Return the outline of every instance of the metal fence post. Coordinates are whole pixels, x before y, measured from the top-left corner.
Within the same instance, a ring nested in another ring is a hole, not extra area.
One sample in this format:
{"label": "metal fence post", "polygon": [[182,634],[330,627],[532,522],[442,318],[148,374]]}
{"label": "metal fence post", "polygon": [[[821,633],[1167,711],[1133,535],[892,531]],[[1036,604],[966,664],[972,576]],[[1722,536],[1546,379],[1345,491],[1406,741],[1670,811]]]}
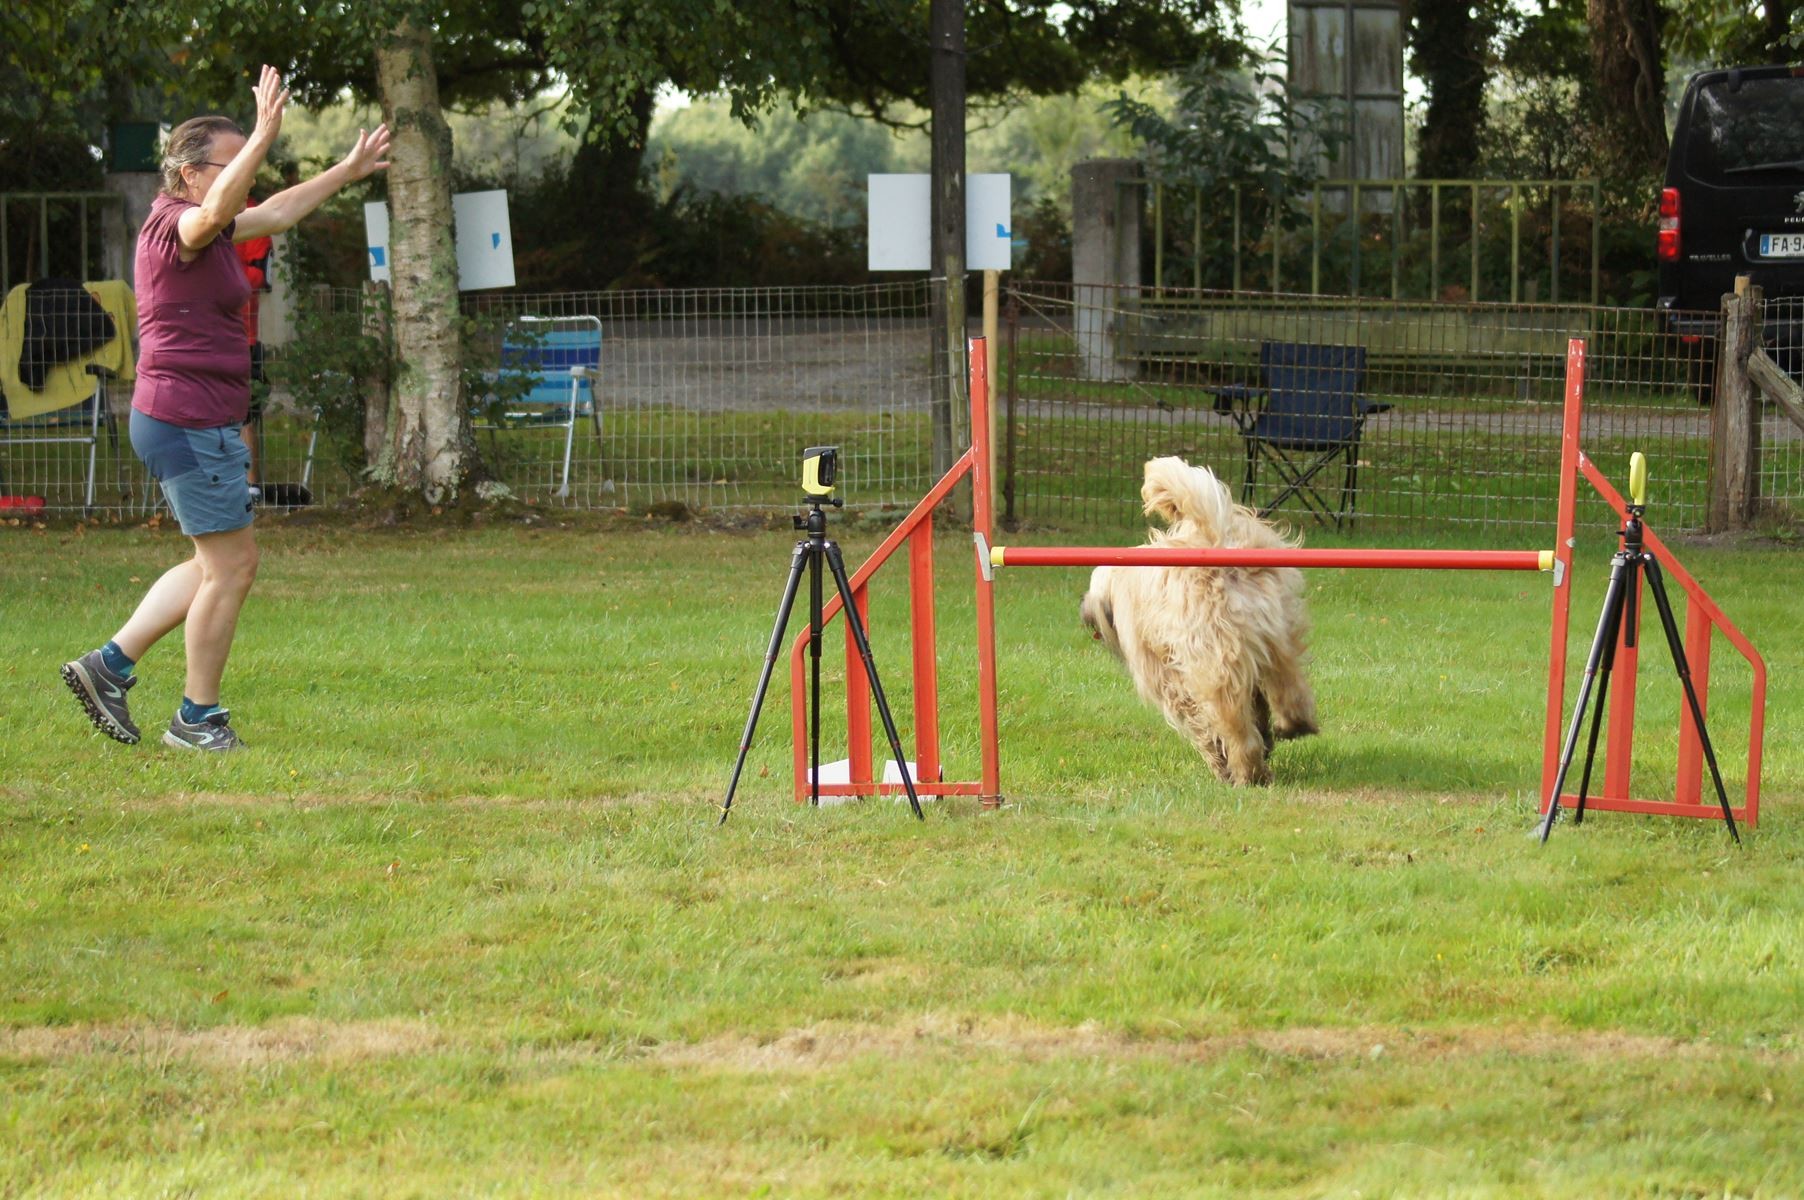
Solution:
{"label": "metal fence post", "polygon": [[1477,183],[1473,183],[1470,190],[1469,228],[1470,232],[1470,268],[1471,274],[1468,300],[1477,303],[1480,299],[1480,188]]}
{"label": "metal fence post", "polygon": [[1019,328],[1021,307],[1018,293],[1011,287],[1008,302],[1004,310],[1007,328],[1007,375],[1005,409],[1004,451],[1002,481],[1004,522],[1012,528],[1016,519],[1015,500],[1016,409],[1018,391]]}
{"label": "metal fence post", "polygon": [[1437,301],[1440,297],[1440,185],[1438,181],[1430,185],[1430,285],[1428,299]]}

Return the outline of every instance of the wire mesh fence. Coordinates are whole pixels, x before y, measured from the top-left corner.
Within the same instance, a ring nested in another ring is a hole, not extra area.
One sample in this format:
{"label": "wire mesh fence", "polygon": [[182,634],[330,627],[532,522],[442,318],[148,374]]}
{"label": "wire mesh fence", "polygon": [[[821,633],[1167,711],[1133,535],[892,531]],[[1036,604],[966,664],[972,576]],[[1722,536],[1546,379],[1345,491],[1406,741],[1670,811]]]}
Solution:
{"label": "wire mesh fence", "polygon": [[[998,385],[1005,518],[1124,525],[1137,521],[1140,466],[1147,457],[1173,453],[1210,466],[1249,497],[1299,525],[1321,520],[1402,533],[1468,528],[1545,529],[1554,519],[1566,340],[1588,340],[1585,448],[1607,473],[1621,478],[1632,450],[1648,455],[1660,527],[1701,528],[1710,503],[1712,340],[1681,340],[1654,311],[1567,306],[1460,305],[1023,283],[1009,288],[1008,320],[991,377]],[[963,377],[935,366],[929,280],[854,287],[604,292],[466,297],[468,388],[475,447],[491,474],[534,503],[637,511],[675,502],[692,509],[769,510],[794,504],[801,449],[818,443],[841,446],[841,494],[854,506],[910,505],[933,483],[933,408]],[[132,363],[114,339],[59,365],[54,406],[20,379],[18,338],[0,351],[11,409],[0,421],[0,506],[137,520],[158,510],[161,497],[128,445]],[[258,474],[269,496],[332,503],[364,483],[361,373],[370,362],[364,292],[342,288],[311,293],[297,341],[270,356],[271,392],[258,428]],[[1280,461],[1259,444],[1258,409],[1288,367],[1356,373],[1334,387],[1367,409],[1356,427]],[[560,404],[564,377],[534,411],[505,409],[509,345],[531,318],[556,318],[547,328],[600,330],[595,366]],[[1804,511],[1804,437],[1776,406],[1764,405],[1757,473],[1762,501],[1782,520]],[[1768,348],[1796,374],[1804,300],[1766,303]],[[120,327],[131,327],[123,299],[110,297]],[[1330,363],[1321,348],[1357,348]]]}
{"label": "wire mesh fence", "polygon": [[[930,417],[936,391],[962,384],[962,375],[934,367],[929,281],[913,280],[862,287],[492,294],[465,297],[467,381],[474,443],[488,473],[533,503],[636,510],[675,502],[692,509],[770,509],[794,504],[802,449],[819,443],[841,446],[839,492],[851,507],[910,505],[934,482]],[[369,355],[356,347],[371,300],[360,290],[315,288],[307,293],[296,342],[271,349],[267,364],[273,387],[258,427],[260,480],[289,485],[271,493],[291,497],[303,481],[313,504],[340,500],[363,483],[362,392],[357,374]],[[45,415],[0,423],[0,492],[32,497],[36,510],[137,520],[157,510],[161,496],[129,447],[130,377],[113,374],[102,381],[99,438],[88,436],[93,400]],[[509,342],[533,324],[526,317],[600,327],[600,359],[571,406],[543,405],[528,420],[508,411]],[[67,428],[85,440],[53,443],[44,437]]]}
{"label": "wire mesh fence", "polygon": [[[1683,341],[1652,311],[1569,306],[1460,305],[1021,283],[1012,289],[1006,340],[1014,347],[1004,377],[1004,513],[1013,519],[1136,521],[1140,465],[1149,457],[1172,453],[1211,467],[1242,496],[1298,524],[1349,523],[1395,531],[1459,527],[1548,529],[1555,516],[1566,347],[1572,337],[1587,339],[1586,450],[1604,471],[1621,477],[1633,450],[1649,458],[1661,525],[1689,530],[1705,523],[1710,482],[1709,342]],[[1761,479],[1765,500],[1787,511],[1804,504],[1798,430],[1782,419],[1768,419]],[[1288,391],[1348,415],[1259,416]],[[1331,361],[1324,348],[1348,348]]]}
{"label": "wire mesh fence", "polygon": [[850,506],[896,505],[914,502],[932,483],[930,412],[936,389],[952,382],[935,372],[927,280],[855,287],[627,291],[471,297],[466,306],[487,346],[477,357],[490,362],[524,317],[600,319],[601,360],[592,388],[593,420],[578,418],[566,487],[562,486],[568,431],[549,421],[536,428],[489,429],[480,445],[492,471],[518,492],[556,496],[584,507],[638,507],[671,502],[708,509],[769,508],[792,504],[797,494],[801,449],[818,444],[840,445],[840,493]]}
{"label": "wire mesh fence", "polygon": [[[1794,515],[1804,513],[1804,434],[1773,398],[1762,397],[1756,466],[1757,491],[1764,506]],[[1761,304],[1762,340],[1768,353],[1794,381],[1804,375],[1804,296],[1766,297]]]}

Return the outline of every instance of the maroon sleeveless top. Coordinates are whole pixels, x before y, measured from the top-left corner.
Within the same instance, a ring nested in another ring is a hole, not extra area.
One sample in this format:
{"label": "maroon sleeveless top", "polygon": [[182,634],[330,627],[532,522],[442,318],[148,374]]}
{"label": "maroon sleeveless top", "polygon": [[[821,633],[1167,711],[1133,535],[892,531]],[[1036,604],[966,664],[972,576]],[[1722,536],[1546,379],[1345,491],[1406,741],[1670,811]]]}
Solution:
{"label": "maroon sleeveless top", "polygon": [[215,428],[244,422],[250,398],[250,361],[242,315],[251,290],[231,239],[236,222],[229,224],[192,262],[182,262],[177,222],[195,202],[159,194],[138,236],[135,258],[135,281],[139,319],[139,359],[132,407],[164,422],[190,428]]}

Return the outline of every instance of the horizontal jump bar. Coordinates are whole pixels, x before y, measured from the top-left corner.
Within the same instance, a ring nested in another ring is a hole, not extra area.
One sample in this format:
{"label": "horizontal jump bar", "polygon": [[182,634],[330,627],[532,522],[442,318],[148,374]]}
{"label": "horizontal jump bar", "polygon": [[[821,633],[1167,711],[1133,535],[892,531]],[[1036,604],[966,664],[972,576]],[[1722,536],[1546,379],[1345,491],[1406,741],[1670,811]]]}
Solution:
{"label": "horizontal jump bar", "polygon": [[990,547],[991,566],[1076,566],[1315,567],[1481,570],[1554,570],[1554,551],[1459,551],[1343,548],[1220,548],[1202,549],[1171,547]]}

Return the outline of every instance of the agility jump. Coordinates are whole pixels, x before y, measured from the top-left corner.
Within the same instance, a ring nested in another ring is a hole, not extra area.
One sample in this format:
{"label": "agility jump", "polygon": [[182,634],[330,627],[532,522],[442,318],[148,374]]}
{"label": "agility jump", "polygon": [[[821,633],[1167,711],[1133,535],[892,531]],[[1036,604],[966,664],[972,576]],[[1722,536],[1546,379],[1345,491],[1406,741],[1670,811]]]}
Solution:
{"label": "agility jump", "polygon": [[[1597,795],[1585,795],[1591,777],[1589,756],[1579,794],[1563,791],[1562,739],[1578,480],[1583,477],[1627,525],[1632,508],[1579,448],[1585,373],[1585,340],[1571,339],[1567,355],[1556,542],[1550,549],[1456,551],[1331,548],[1194,550],[1169,547],[1013,547],[994,544],[988,348],[982,337],[968,342],[972,444],[850,578],[850,591],[861,616],[867,616],[869,580],[906,544],[908,548],[915,733],[914,791],[922,796],[973,795],[988,807],[1001,804],[993,587],[997,570],[1003,567],[1132,565],[1542,571],[1550,574],[1553,590],[1547,700],[1539,810],[1550,826],[1553,807],[1646,813],[1757,823],[1766,694],[1765,661],[1650,529],[1637,528],[1640,544],[1688,597],[1681,660],[1676,631],[1671,631],[1676,662],[1687,662],[1696,704],[1681,704],[1677,768],[1672,799],[1637,799],[1630,791],[1641,577],[1629,584],[1634,593],[1602,669],[1616,678],[1609,692],[1607,756]],[[972,484],[981,772],[976,780],[947,780],[941,763],[932,544],[934,510],[968,477]],[[812,782],[809,766],[804,657],[810,638],[806,630],[791,643],[793,796],[800,803],[814,795],[839,797],[904,794],[906,786],[874,776],[870,690],[859,651],[848,631],[846,687],[848,751],[845,782]],[[1712,635],[1720,630],[1753,673],[1743,805],[1703,803],[1701,774],[1707,757],[1714,777],[1717,767],[1692,713],[1706,714]],[[1598,664],[1593,653],[1573,725],[1575,732]],[[1604,709],[1601,691],[1590,742],[1594,752]],[[829,623],[843,605],[836,597],[821,612]]]}

